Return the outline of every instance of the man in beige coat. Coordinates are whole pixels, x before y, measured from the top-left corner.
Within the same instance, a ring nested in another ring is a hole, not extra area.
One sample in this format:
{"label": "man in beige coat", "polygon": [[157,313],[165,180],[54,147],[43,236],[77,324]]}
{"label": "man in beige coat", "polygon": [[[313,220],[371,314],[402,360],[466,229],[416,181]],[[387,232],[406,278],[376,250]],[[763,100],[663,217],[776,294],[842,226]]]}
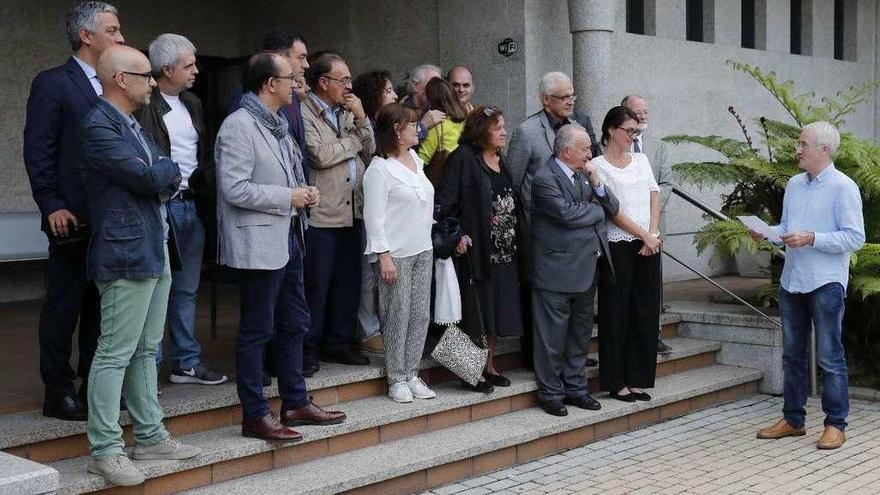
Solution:
{"label": "man in beige coat", "polygon": [[363,200],[362,180],[366,162],[375,150],[373,130],[358,97],[352,93],[351,73],[344,59],[334,53],[324,53],[314,58],[306,75],[311,91],[302,106],[309,165],[309,183],[321,190],[321,202],[311,208],[310,225],[306,238],[305,280],[311,319],[310,329],[304,348],[303,374],[310,377],[319,370],[318,357],[327,362],[359,365],[368,364],[369,360],[358,351],[357,312],[360,295],[361,252],[363,232],[362,214]]}

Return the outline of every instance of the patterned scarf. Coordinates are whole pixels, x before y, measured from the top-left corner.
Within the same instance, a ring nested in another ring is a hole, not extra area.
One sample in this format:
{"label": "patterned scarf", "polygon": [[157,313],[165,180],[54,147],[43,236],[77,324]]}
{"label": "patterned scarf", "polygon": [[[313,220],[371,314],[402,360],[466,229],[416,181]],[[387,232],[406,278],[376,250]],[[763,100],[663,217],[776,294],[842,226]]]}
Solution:
{"label": "patterned scarf", "polygon": [[297,187],[303,187],[307,186],[302,169],[302,156],[299,147],[288,132],[289,128],[288,120],[278,112],[274,113],[252,92],[247,92],[242,97],[240,105],[247,110],[256,121],[267,129],[278,141],[282,151],[282,155],[293,172]]}

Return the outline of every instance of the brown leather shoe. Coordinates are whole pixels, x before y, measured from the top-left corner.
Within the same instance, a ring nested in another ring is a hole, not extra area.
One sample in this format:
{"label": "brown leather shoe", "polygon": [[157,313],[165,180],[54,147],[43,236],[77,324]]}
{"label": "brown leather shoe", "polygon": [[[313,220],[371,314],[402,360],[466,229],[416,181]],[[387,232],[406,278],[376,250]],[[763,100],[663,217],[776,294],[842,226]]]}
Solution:
{"label": "brown leather shoe", "polygon": [[785,419],[780,419],[777,423],[770,427],[759,430],[757,434],[757,439],[778,439],[791,436],[801,436],[805,435],[805,428],[795,428],[789,425]]}
{"label": "brown leather shoe", "polygon": [[317,426],[332,425],[342,423],[346,418],[346,414],[338,411],[326,411],[315,404],[310,396],[308,405],[294,409],[281,409],[281,421],[286,426],[319,425]]}
{"label": "brown leather shoe", "polygon": [[242,436],[252,438],[258,438],[266,440],[271,440],[292,441],[297,442],[302,440],[302,435],[294,430],[286,427],[279,422],[278,417],[271,411],[262,418],[242,421]]}
{"label": "brown leather shoe", "polygon": [[846,437],[844,432],[832,426],[825,426],[825,430],[816,444],[818,449],[827,450],[840,448],[846,440]]}

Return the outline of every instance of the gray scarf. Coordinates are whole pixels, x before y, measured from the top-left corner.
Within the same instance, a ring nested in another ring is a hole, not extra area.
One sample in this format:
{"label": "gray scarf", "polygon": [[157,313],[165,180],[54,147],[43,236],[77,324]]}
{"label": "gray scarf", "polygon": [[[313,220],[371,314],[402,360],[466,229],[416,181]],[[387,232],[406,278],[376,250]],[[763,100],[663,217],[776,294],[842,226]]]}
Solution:
{"label": "gray scarf", "polygon": [[284,158],[292,171],[297,187],[303,187],[307,186],[302,169],[302,158],[301,151],[288,132],[289,124],[286,118],[278,112],[274,113],[252,92],[246,92],[240,102],[241,107],[248,111],[256,121],[267,129],[278,141]]}
{"label": "gray scarf", "polygon": [[[240,105],[261,125],[268,129],[273,136],[278,140],[285,163],[292,172],[295,182],[294,187],[307,187],[302,168],[302,156],[301,151],[288,132],[289,125],[287,119],[278,112],[274,113],[252,92],[247,92],[241,98]],[[296,210],[301,222],[300,224],[303,231],[308,228],[308,218],[304,208],[300,208]]]}

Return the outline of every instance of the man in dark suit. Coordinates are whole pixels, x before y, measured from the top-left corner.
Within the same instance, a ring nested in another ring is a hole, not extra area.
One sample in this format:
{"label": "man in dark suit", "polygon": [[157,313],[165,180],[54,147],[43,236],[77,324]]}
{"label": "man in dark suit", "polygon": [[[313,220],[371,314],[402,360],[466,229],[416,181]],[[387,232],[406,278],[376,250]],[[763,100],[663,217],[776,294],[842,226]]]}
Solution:
{"label": "man in dark suit", "polygon": [[134,48],[119,46],[107,49],[99,58],[97,68],[104,90],[95,107],[84,119],[81,128],[81,165],[85,175],[87,207],[95,227],[90,234],[87,267],[88,278],[94,280],[101,294],[101,331],[89,378],[88,396],[89,412],[87,432],[91,454],[87,469],[114,484],[127,486],[142,483],[144,478],[123,451],[124,443],[119,418],[119,400],[125,396],[133,426],[135,444],[131,457],[137,460],[184,459],[199,455],[200,449],[181,444],[172,438],[162,425],[163,414],[157,395],[156,353],[163,334],[171,279],[171,266],[168,240],[173,234],[166,206],[171,195],[177,192],[181,181],[179,166],[162,153],[133,116],[133,112],[149,102],[154,82],[147,57]]}
{"label": "man in dark suit", "polygon": [[[75,5],[66,15],[67,36],[74,53],[64,65],[40,73],[34,78],[28,102],[24,138],[24,158],[33,195],[42,215],[42,228],[49,240],[49,259],[47,267],[47,291],[39,322],[40,370],[44,388],[43,415],[62,419],[82,421],[86,419],[85,386],[99,331],[99,298],[96,288],[86,277],[86,243],[91,228],[85,206],[85,186],[77,165],[78,130],[83,118],[94,106],[102,90],[95,68],[98,58],[108,47],[124,43],[115,7],[102,2],[83,2]],[[84,380],[78,397],[74,390],[75,374],[70,365],[72,338],[79,319],[79,374]]]}
{"label": "man in dark suit", "polygon": [[596,166],[592,163],[591,142],[586,130],[575,124],[562,126],[555,137],[554,156],[535,173],[533,187],[534,206],[532,228],[533,306],[534,365],[539,388],[538,393],[542,408],[549,414],[563,416],[567,414],[566,404],[590,410],[600,409],[600,404],[588,394],[585,367],[593,320],[593,304],[596,286],[597,263],[600,257],[609,260],[604,218],[617,214],[619,205],[612,193],[601,184]]}

